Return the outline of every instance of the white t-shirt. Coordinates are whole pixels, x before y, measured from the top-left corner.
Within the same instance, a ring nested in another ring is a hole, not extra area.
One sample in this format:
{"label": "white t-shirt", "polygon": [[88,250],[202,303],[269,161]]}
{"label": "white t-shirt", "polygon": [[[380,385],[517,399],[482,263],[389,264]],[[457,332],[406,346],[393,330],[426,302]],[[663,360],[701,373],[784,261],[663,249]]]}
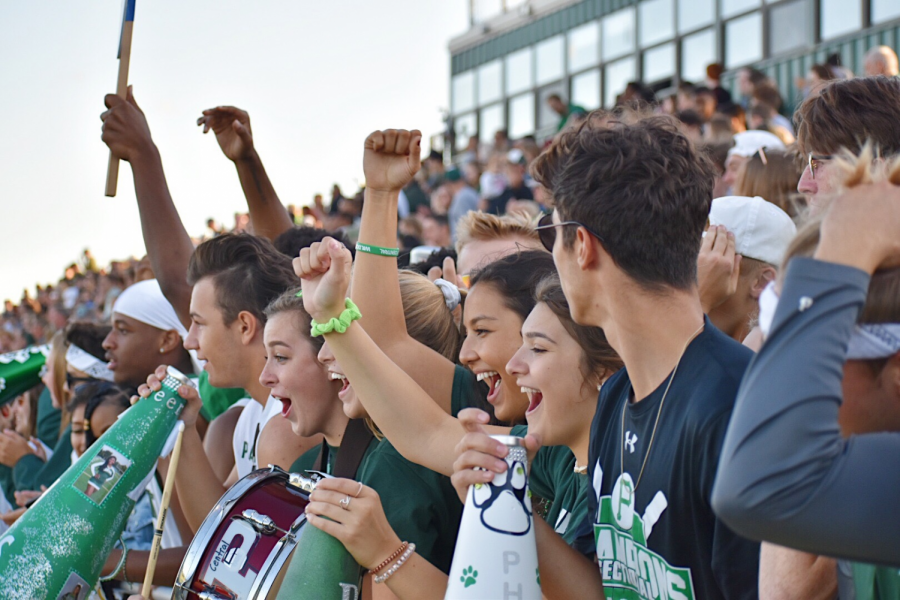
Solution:
{"label": "white t-shirt", "polygon": [[243,410],[236,424],[233,439],[233,448],[238,477],[242,478],[258,468],[257,457],[258,438],[262,430],[270,419],[281,413],[281,402],[270,396],[265,407],[255,400],[249,398],[239,401],[237,405],[245,402]]}

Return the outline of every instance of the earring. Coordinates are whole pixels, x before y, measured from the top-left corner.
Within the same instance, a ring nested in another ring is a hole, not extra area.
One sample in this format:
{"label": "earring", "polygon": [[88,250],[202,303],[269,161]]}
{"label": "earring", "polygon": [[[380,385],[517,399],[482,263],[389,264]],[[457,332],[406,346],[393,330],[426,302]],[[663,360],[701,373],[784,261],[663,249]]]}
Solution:
{"label": "earring", "polygon": [[160,348],[160,351],[159,349],[160,354],[163,354],[165,352],[164,348]]}

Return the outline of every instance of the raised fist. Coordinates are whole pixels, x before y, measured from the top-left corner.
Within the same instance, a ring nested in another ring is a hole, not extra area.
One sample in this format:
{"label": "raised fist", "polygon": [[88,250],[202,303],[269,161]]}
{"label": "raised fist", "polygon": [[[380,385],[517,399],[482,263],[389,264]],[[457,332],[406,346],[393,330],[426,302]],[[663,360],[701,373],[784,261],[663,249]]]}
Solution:
{"label": "raised fist", "polygon": [[314,320],[322,324],[334,317],[338,317],[344,310],[351,277],[352,258],[349,250],[342,244],[333,238],[325,237],[322,241],[314,243],[308,248],[302,249],[299,257],[293,260],[294,272],[301,278],[304,307]]}
{"label": "raised fist", "polygon": [[421,168],[420,156],[422,133],[418,130],[409,131],[388,129],[374,132],[368,136],[365,142],[364,161],[364,170],[367,190],[378,192],[396,192],[404,188]]}

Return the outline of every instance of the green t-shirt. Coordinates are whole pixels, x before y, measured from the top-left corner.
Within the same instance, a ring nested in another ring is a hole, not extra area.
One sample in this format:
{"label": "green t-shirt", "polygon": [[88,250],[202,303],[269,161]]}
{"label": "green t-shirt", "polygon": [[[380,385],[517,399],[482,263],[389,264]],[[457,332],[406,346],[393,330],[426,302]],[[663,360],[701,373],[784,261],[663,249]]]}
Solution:
{"label": "green t-shirt", "polygon": [[72,446],[71,441],[71,424],[60,435],[54,449],[53,456],[45,463],[34,454],[29,454],[22,457],[14,467],[13,473],[17,491],[34,490],[40,490],[41,485],[51,486],[71,465]]}
{"label": "green t-shirt", "polygon": [[474,373],[470,370],[460,365],[456,365],[455,369],[451,394],[451,416],[457,417],[459,412],[466,408],[477,408],[485,411],[493,416],[493,410],[490,404],[486,400],[486,396],[477,381]]}
{"label": "green t-shirt", "polygon": [[854,588],[856,593],[856,600],[884,600],[900,598],[900,571],[895,567],[885,567],[869,564],[853,563],[852,567]]}
{"label": "green t-shirt", "polygon": [[[587,517],[590,486],[587,475],[574,474],[575,458],[570,449],[564,446],[545,446],[540,449],[532,462],[530,470],[529,487],[533,494],[549,502],[544,519],[570,545],[574,545],[581,532],[581,526]],[[524,438],[528,430],[527,425],[517,425],[511,429],[511,435]]]}
{"label": "green t-shirt", "polygon": [[37,419],[35,435],[39,439],[49,447],[53,447],[56,443],[60,435],[61,415],[61,411],[53,407],[51,394],[48,388],[45,388],[41,394],[38,401]]}
{"label": "green t-shirt", "polygon": [[[449,572],[461,517],[462,505],[449,479],[433,471],[404,459],[388,440],[372,440],[358,469],[356,479],[378,492],[387,520],[401,540],[414,542],[420,555],[444,572]],[[316,447],[303,454],[291,467],[291,471],[298,472],[312,468],[320,449]],[[337,449],[331,447],[329,457],[333,457]],[[328,472],[332,469],[329,463]]]}
{"label": "green t-shirt", "polygon": [[200,374],[197,384],[199,393],[203,404],[202,413],[204,417],[210,422],[224,412],[239,400],[250,396],[247,392],[241,388],[216,388],[209,384],[207,371],[203,370]]}

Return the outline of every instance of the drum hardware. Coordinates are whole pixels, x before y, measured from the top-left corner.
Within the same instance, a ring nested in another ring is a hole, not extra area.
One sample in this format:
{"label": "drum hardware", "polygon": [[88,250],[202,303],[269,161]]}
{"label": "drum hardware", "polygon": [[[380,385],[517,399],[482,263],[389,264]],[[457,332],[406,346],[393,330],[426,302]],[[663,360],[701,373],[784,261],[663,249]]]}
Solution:
{"label": "drum hardware", "polygon": [[[298,473],[288,473],[288,485],[305,492],[310,493],[314,490],[318,482],[326,478],[332,477],[324,472],[309,470],[305,472],[310,476],[305,476]],[[270,465],[270,469],[280,469],[276,466]]]}
{"label": "drum hardware", "polygon": [[198,592],[192,591],[189,587],[179,583],[176,583],[174,587],[195,595],[200,600],[234,600],[229,596],[223,595],[210,588],[206,590]]}
{"label": "drum hardware", "polygon": [[272,518],[266,515],[260,513],[252,509],[245,509],[240,515],[236,515],[231,518],[236,519],[241,519],[249,523],[257,531],[265,535],[272,535],[277,531],[286,536],[292,535],[289,532],[277,526]]}

